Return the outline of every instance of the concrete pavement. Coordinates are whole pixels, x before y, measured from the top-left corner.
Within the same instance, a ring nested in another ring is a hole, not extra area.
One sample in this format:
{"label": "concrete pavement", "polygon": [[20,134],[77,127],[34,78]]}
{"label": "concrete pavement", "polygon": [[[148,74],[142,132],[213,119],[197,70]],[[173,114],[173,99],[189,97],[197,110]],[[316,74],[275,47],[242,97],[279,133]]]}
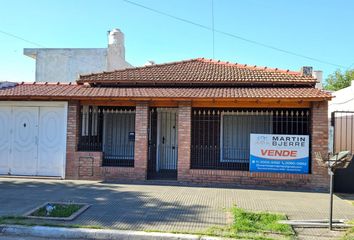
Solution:
{"label": "concrete pavement", "polygon": [[[91,225],[124,230],[150,230],[172,232],[176,231],[189,232],[198,232],[212,226],[229,224],[231,219],[226,210],[235,204],[242,208],[254,211],[267,211],[284,213],[291,219],[320,219],[327,218],[328,204],[328,195],[324,193],[296,192],[288,191],[222,188],[150,185],[144,184],[114,184],[89,181],[43,180],[12,178],[0,178],[0,215],[21,215],[46,201],[67,201],[82,202],[92,204],[90,208],[75,220],[69,222],[53,221],[62,224],[72,224]],[[354,219],[354,207],[345,201],[335,196],[334,203],[334,217],[342,219]]]}

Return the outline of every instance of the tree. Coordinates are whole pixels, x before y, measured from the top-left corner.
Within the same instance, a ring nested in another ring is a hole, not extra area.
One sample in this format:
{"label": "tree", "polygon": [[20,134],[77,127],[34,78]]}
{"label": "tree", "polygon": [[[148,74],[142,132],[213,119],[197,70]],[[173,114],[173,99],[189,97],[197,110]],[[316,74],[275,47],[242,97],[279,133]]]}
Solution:
{"label": "tree", "polygon": [[334,73],[329,75],[326,80],[325,89],[328,90],[336,91],[340,89],[346,88],[346,87],[350,86],[352,80],[354,80],[354,69],[348,70],[347,70],[344,72],[338,69]]}

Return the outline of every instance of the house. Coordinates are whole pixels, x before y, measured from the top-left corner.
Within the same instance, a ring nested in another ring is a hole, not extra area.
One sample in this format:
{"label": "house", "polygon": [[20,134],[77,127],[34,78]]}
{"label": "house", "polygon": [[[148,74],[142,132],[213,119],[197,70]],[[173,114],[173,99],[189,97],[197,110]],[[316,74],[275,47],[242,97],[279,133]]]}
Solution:
{"label": "house", "polygon": [[[329,131],[330,135],[329,140],[329,146],[330,152],[336,152],[348,150],[354,153],[354,79],[350,86],[346,88],[341,89],[331,93],[334,97],[329,103],[329,109],[328,113],[329,121]],[[334,184],[334,188],[336,192],[354,193],[354,186],[352,183],[354,180],[354,165],[352,162],[347,169],[341,169],[337,170],[335,179]]]}
{"label": "house", "polygon": [[[36,174],[42,174],[40,169],[56,165],[55,156],[62,156],[60,176],[67,179],[117,179],[130,180],[171,179],[185,182],[222,183],[315,189],[323,189],[328,187],[328,171],[314,160],[313,153],[317,151],[328,154],[328,127],[327,108],[331,95],[315,87],[317,80],[312,77],[312,69],[305,67],[299,72],[246,65],[198,58],[190,60],[83,75],[74,83],[23,83],[0,90],[0,104],[14,104],[11,117],[6,107],[0,107],[1,164],[0,173],[31,174],[29,166],[40,166]],[[253,167],[258,160],[251,161],[250,150],[258,144],[268,143],[267,136],[276,135],[271,142],[277,144],[277,150],[262,150],[265,154],[285,157],[278,170]],[[300,164],[289,161],[294,151],[287,151],[289,145],[303,146],[306,162]],[[46,115],[48,107],[44,105],[35,110],[26,108],[26,104],[34,103],[39,104],[43,101],[52,104],[51,109],[58,109],[58,115]],[[17,115],[17,108],[25,108],[27,114]],[[251,143],[254,134],[260,134],[259,142]],[[14,171],[21,166],[26,166],[26,172]],[[43,164],[44,159],[49,161],[48,165]]]}
{"label": "house", "polygon": [[118,29],[114,29],[108,32],[108,48],[24,48],[24,55],[28,56],[36,60],[36,73],[35,80],[41,82],[75,82],[79,74],[86,74],[95,72],[110,71],[132,67],[125,59],[124,34]]}

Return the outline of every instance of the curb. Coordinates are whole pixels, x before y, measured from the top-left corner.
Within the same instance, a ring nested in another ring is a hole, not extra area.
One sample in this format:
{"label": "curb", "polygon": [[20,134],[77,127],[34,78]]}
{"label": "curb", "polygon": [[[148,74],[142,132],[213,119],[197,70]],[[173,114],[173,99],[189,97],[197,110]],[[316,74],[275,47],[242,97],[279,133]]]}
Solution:
{"label": "curb", "polygon": [[4,225],[0,225],[0,234],[8,235],[23,236],[39,237],[48,238],[71,239],[98,239],[113,240],[117,239],[124,240],[218,240],[223,238],[218,238],[205,236],[205,237],[196,235],[153,232],[134,231],[122,230],[98,229],[74,228],[57,227],[37,226]]}

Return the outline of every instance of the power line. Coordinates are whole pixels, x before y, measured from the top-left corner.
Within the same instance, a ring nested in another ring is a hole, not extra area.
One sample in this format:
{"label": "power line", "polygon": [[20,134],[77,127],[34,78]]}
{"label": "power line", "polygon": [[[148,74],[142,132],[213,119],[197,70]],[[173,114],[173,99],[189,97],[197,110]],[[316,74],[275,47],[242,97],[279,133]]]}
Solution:
{"label": "power line", "polygon": [[[0,33],[4,33],[3,34],[20,40],[31,44],[42,48],[47,48],[41,44],[28,40],[24,38],[20,37],[17,35],[7,32],[0,30]],[[83,59],[77,59],[82,63],[89,64],[89,62]]]}
{"label": "power line", "polygon": [[[42,48],[46,48],[46,47],[40,44],[23,38],[11,33],[0,30],[0,33],[4,33],[3,34],[20,40],[31,44]],[[78,59],[80,62],[86,64],[90,64],[89,62],[83,59]]]}
{"label": "power line", "polygon": [[349,69],[354,66],[354,62],[347,68],[347,70],[351,70]]}
{"label": "power line", "polygon": [[8,36],[18,39],[33,45],[40,47],[44,47],[44,46],[38,43],[28,40],[14,34],[0,30],[0,34],[1,33]]}
{"label": "power line", "polygon": [[271,49],[280,52],[310,60],[329,65],[336,66],[334,67],[346,68],[345,66],[334,63],[316,58],[308,56],[288,50],[277,47],[267,44],[253,40],[231,33],[216,29],[213,28],[213,26],[211,27],[191,21],[191,20],[186,19],[155,9],[135,2],[128,0],[122,0],[122,1],[127,3],[159,14],[179,21],[205,29],[211,31],[216,32],[220,34],[241,40],[249,43]]}

